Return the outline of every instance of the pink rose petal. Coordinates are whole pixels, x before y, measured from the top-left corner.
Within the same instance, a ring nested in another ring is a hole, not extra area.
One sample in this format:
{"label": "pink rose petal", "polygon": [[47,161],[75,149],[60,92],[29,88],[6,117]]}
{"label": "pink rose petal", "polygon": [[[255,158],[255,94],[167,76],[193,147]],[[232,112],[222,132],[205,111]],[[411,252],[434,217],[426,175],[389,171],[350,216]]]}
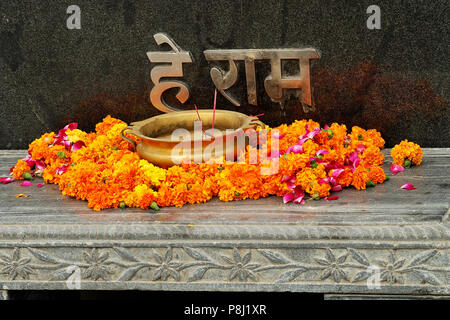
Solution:
{"label": "pink rose petal", "polygon": [[402,189],[411,190],[417,189],[411,184],[403,184],[405,185],[401,186]]}
{"label": "pink rose petal", "polygon": [[358,145],[356,149],[358,153],[359,152],[360,153],[364,151],[366,147],[367,146],[360,144],[362,145]]}
{"label": "pink rose petal", "polygon": [[34,184],[32,182],[28,181],[24,181],[19,185],[22,186],[31,186]]}
{"label": "pink rose petal", "polygon": [[56,170],[56,174],[59,175],[60,175],[66,172],[69,166],[67,165],[63,165],[59,167]]}
{"label": "pink rose petal", "polygon": [[286,203],[287,203],[293,200],[294,199],[294,195],[291,191],[291,193],[289,193],[283,196],[283,202]]}
{"label": "pink rose petal", "polygon": [[0,180],[1,183],[6,184],[13,182],[15,179],[11,177],[1,177]]}
{"label": "pink rose petal", "polygon": [[44,162],[39,160],[36,160],[35,166],[36,164],[36,169],[39,170],[43,171],[44,170],[46,166]]}
{"label": "pink rose petal", "polygon": [[28,154],[25,158],[21,159],[21,160],[25,161],[30,168],[33,168],[35,166],[36,160],[32,159],[32,158],[30,154]]}
{"label": "pink rose petal", "polygon": [[85,146],[85,143],[82,141],[80,140],[72,144],[71,151],[76,151],[80,149],[81,147]]}
{"label": "pink rose petal", "polygon": [[304,204],[304,195],[302,192],[302,194],[297,196],[293,201],[295,203]]}
{"label": "pink rose petal", "polygon": [[344,169],[334,169],[332,173],[332,177],[337,178],[339,177],[342,172],[344,172]]}
{"label": "pink rose petal", "polygon": [[317,156],[325,154],[328,154],[329,152],[329,151],[322,149],[320,149],[316,154]]}
{"label": "pink rose petal", "polygon": [[42,188],[43,186],[44,185],[40,183],[38,184],[37,185],[38,188]]}
{"label": "pink rose petal", "polygon": [[318,180],[318,182],[319,184],[330,183],[330,177],[326,177],[328,178],[322,178]]}
{"label": "pink rose petal", "polygon": [[390,171],[395,175],[399,172],[400,172],[404,171],[404,167],[400,165],[394,164],[393,163],[390,167]]}
{"label": "pink rose petal", "polygon": [[78,125],[78,123],[77,123],[73,122],[75,123],[70,123],[63,128],[64,132],[68,129],[72,130],[77,129]]}
{"label": "pink rose petal", "polygon": [[294,183],[296,178],[294,175],[285,175],[284,177],[283,175],[281,182],[285,182],[287,181],[294,180]]}

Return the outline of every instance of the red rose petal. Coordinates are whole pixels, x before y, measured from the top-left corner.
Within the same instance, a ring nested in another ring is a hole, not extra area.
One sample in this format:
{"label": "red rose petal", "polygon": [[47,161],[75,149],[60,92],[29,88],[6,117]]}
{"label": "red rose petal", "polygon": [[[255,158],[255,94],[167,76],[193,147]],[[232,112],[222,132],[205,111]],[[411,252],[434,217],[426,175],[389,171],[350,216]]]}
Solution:
{"label": "red rose petal", "polygon": [[413,186],[415,185],[409,184],[405,184],[400,188],[408,190],[412,190],[417,189]]}

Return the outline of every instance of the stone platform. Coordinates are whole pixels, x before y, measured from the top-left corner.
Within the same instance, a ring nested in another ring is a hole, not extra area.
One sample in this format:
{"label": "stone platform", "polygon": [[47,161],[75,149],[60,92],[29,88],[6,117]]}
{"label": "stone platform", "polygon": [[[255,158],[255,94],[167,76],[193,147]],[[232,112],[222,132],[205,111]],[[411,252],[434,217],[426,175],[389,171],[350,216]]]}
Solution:
{"label": "stone platform", "polygon": [[[384,150],[386,157],[385,171],[391,177],[390,181],[364,191],[344,190],[337,201],[308,201],[303,205],[283,204],[281,198],[274,197],[226,203],[214,200],[202,205],[187,205],[181,208],[163,208],[157,213],[138,209],[108,210],[96,213],[87,208],[87,203],[62,196],[56,185],[46,185],[42,188],[33,187],[20,187],[18,182],[0,186],[0,291],[0,297],[7,298],[7,290],[66,290],[72,288],[84,290],[166,290],[189,291],[273,291],[320,292],[336,298],[336,295],[441,296],[450,296],[450,222],[449,215],[450,183],[450,148],[442,149],[424,149],[424,160],[422,166],[410,168],[393,177],[388,169],[391,160],[388,150]],[[5,176],[16,160],[26,154],[25,150],[11,151],[0,151],[0,176]],[[368,288],[367,278],[376,280],[377,269],[381,282]],[[404,183],[412,183],[418,189],[409,191],[400,189]],[[28,194],[28,198],[15,198],[18,193]],[[77,274],[81,277],[80,287],[76,286]]]}

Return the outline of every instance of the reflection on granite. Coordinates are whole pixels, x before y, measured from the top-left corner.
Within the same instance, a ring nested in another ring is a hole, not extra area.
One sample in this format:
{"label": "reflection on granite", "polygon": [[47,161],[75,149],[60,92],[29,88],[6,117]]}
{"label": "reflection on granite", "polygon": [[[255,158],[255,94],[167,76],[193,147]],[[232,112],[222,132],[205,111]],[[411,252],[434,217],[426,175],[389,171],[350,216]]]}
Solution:
{"label": "reflection on granite", "polygon": [[[44,1],[0,2],[0,71],[2,78],[0,89],[0,148],[23,148],[44,131],[55,130],[69,120],[78,121],[83,129],[92,130],[95,123],[108,113],[127,121],[141,120],[159,113],[149,104],[150,66],[145,52],[159,49],[153,39],[154,33],[163,31],[172,36],[183,49],[192,52],[194,63],[184,66],[185,81],[192,87],[191,96],[183,108],[192,108],[194,103],[201,107],[209,107],[212,103],[213,85],[209,75],[209,66],[203,55],[205,49],[228,48],[315,47],[321,51],[323,57],[312,64],[312,82],[317,111],[305,115],[296,101],[290,101],[283,111],[279,105],[271,102],[264,90],[263,81],[268,72],[268,63],[257,63],[256,74],[259,106],[234,107],[222,96],[218,96],[218,107],[253,114],[265,113],[261,120],[271,125],[310,117],[324,124],[335,121],[380,130],[390,147],[404,137],[429,147],[450,146],[449,76],[447,21],[444,16],[448,5],[447,1],[435,1],[431,3],[379,1],[382,19],[381,30],[367,30],[366,25],[366,8],[373,3],[366,1],[355,3],[326,3],[322,1],[274,0],[248,1],[139,1],[133,0],[111,1],[77,1],[82,17],[81,30],[68,30],[65,23],[67,4]],[[246,101],[245,75],[241,64],[240,79],[231,92],[242,101]]]}

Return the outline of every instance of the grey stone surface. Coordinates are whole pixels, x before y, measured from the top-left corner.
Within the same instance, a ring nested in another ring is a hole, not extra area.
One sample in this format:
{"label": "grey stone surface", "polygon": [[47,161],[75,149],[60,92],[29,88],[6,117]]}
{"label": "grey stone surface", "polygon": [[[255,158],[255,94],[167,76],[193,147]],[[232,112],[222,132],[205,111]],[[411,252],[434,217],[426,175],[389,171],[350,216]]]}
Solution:
{"label": "grey stone surface", "polygon": [[[56,290],[69,289],[66,280],[80,273],[80,290],[265,291],[321,292],[330,294],[379,295],[450,296],[450,225],[447,217],[449,213],[449,171],[450,149],[424,149],[424,160],[422,166],[409,169],[391,178],[388,182],[365,191],[346,190],[340,193],[338,201],[309,201],[304,205],[285,205],[277,197],[227,203],[216,201],[179,208],[163,208],[156,214],[139,209],[107,210],[97,213],[87,208],[86,203],[62,196],[55,185],[46,185],[42,188],[24,188],[15,183],[0,186],[0,262],[4,268],[0,276],[0,290]],[[16,159],[26,153],[22,151],[0,151],[0,174],[5,174]],[[367,282],[370,266],[380,268],[380,288],[368,289]],[[403,183],[413,183],[418,190],[408,191],[399,189]],[[28,198],[14,198],[18,192],[29,194]],[[391,160],[387,155],[386,166]]]}
{"label": "grey stone surface", "polygon": [[[268,64],[257,64],[258,98],[261,105],[236,108],[219,95],[218,107],[253,114],[265,113],[261,120],[273,126],[308,116],[325,124],[335,121],[381,130],[389,147],[405,138],[429,147],[447,147],[450,141],[449,116],[448,1],[376,1],[381,9],[381,30],[367,30],[366,25],[366,9],[373,1],[341,1],[337,2],[285,0],[235,1],[226,0],[204,1],[140,1],[132,0],[76,1],[82,12],[82,30],[66,29],[67,2],[45,0],[41,1],[4,1],[0,3],[0,148],[22,148],[45,131],[57,130],[68,121],[78,121],[83,129],[92,130],[95,123],[109,113],[128,122],[145,119],[157,113],[148,100],[148,92],[151,87],[149,72],[151,66],[145,54],[148,50],[159,50],[152,37],[157,32],[167,32],[184,49],[192,52],[196,63],[184,66],[185,80],[192,88],[192,96],[183,108],[190,109],[195,103],[201,107],[212,107],[213,85],[209,77],[209,67],[202,50],[220,48],[260,48],[313,46],[321,51],[323,57],[312,65],[312,81],[317,112],[304,114],[299,104],[292,100],[283,111],[265,95],[262,82],[268,71]],[[231,91],[246,102],[244,75]]]}

